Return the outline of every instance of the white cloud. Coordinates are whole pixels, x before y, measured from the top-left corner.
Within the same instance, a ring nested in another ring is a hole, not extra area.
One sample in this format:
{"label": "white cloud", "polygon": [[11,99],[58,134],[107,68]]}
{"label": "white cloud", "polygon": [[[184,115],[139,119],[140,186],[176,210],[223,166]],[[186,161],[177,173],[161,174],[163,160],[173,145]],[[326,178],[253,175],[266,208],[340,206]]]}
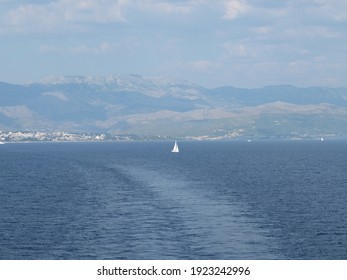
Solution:
{"label": "white cloud", "polygon": [[123,21],[125,20],[122,14],[122,7],[129,2],[128,1],[122,0],[115,1],[107,0],[59,0],[56,5],[61,10],[63,15],[66,20],[73,22],[94,22],[98,23],[119,21]]}
{"label": "white cloud", "polygon": [[282,35],[286,37],[293,38],[297,37],[300,38],[307,38],[305,39],[312,38],[322,38],[329,39],[338,38],[342,35],[338,32],[333,30],[328,29],[327,27],[315,26],[301,26],[303,27],[299,29],[291,27],[287,29],[283,30]]}
{"label": "white cloud", "polygon": [[176,13],[189,13],[191,10],[191,5],[188,4],[190,3],[180,4],[175,4],[168,2],[160,2],[156,3],[150,2],[146,2],[146,6],[151,9],[158,12],[162,12],[167,14]]}
{"label": "white cloud", "polygon": [[232,20],[236,18],[241,14],[247,11],[250,7],[244,0],[228,0],[224,2],[225,6],[225,14],[223,15],[223,19],[230,20]]}
{"label": "white cloud", "polygon": [[40,46],[39,47],[39,51],[44,53],[48,53],[55,52],[58,50],[56,47],[48,45],[42,45]]}
{"label": "white cloud", "polygon": [[[347,66],[341,63],[347,60],[345,22],[347,18],[347,0],[304,0],[288,1],[245,0],[50,0],[0,1],[0,36],[11,34],[17,40],[5,40],[1,47],[4,54],[1,60],[17,69],[23,69],[22,74],[25,80],[25,75],[50,75],[52,70],[50,66],[52,61],[61,68],[55,67],[54,71],[64,74],[92,72],[96,75],[111,72],[127,72],[156,75],[162,72],[215,85],[223,83],[247,86],[262,85],[270,83],[289,83],[302,80],[313,81],[311,76],[321,77],[334,75],[342,84],[346,84],[344,75]],[[5,79],[19,76],[18,71],[3,70],[0,74]],[[15,62],[13,57],[25,57],[26,64]],[[94,63],[96,57],[102,59],[102,63]],[[38,33],[33,36],[21,36],[27,34]]]}
{"label": "white cloud", "polygon": [[118,45],[117,44],[113,44],[106,42],[101,42],[99,45],[93,46],[83,44],[75,46],[69,47],[58,47],[50,45],[44,44],[46,45],[40,45],[38,49],[40,52],[45,53],[55,53],[60,52],[58,53],[87,54],[103,54],[111,52],[116,49]]}
{"label": "white cloud", "polygon": [[131,4],[133,8],[153,13],[170,15],[171,14],[189,14],[193,12],[197,8],[206,5],[207,1],[203,0],[176,1],[148,0],[134,0],[129,2],[129,7]]}
{"label": "white cloud", "polygon": [[216,66],[214,62],[213,61],[205,60],[195,60],[197,61],[192,61],[188,63],[188,67],[194,70],[205,72],[209,70],[210,70]]}
{"label": "white cloud", "polygon": [[246,45],[245,43],[239,42],[233,43],[235,42],[227,42],[222,45],[225,50],[227,51],[228,55],[235,57],[255,57],[257,53],[257,52],[256,48],[252,48]]}
{"label": "white cloud", "polygon": [[274,29],[273,28],[272,26],[257,26],[252,29],[256,34],[259,34],[264,35],[272,33]]}
{"label": "white cloud", "polygon": [[59,0],[42,4],[22,4],[16,8],[3,13],[3,23],[7,28],[9,32],[40,32],[65,29],[70,30],[81,29],[82,23],[104,23],[124,21],[125,19],[122,14],[122,8],[129,1],[123,0],[114,1],[110,0]]}
{"label": "white cloud", "polygon": [[246,49],[244,44],[238,43],[225,43],[223,46],[227,51],[230,55],[243,56],[247,55],[246,54]]}
{"label": "white cloud", "polygon": [[26,29],[30,29],[31,27],[36,26],[36,28],[45,29],[49,28],[57,21],[58,15],[51,10],[47,9],[47,7],[42,5],[22,5],[16,9],[9,12],[5,15],[5,24],[11,29],[18,31],[22,31]]}
{"label": "white cloud", "polygon": [[70,53],[77,54],[99,54],[106,53],[110,52],[115,49],[115,46],[107,42],[103,42],[98,45],[100,46],[93,47],[95,46],[80,45],[75,47],[71,47],[69,50]]}
{"label": "white cloud", "polygon": [[205,0],[176,1],[146,0],[55,0],[53,1],[19,4],[15,4],[0,12],[0,29],[4,32],[7,28],[7,33],[16,32],[26,33],[35,32],[46,32],[66,30],[69,31],[83,31],[90,27],[90,24],[103,23],[128,22],[127,14],[134,19],[138,14],[140,17],[144,14],[151,15],[187,15],[196,9],[207,6]]}
{"label": "white cloud", "polygon": [[312,12],[317,14],[320,16],[326,17],[337,21],[346,21],[347,19],[347,1],[345,0],[311,0],[313,5],[311,8]]}

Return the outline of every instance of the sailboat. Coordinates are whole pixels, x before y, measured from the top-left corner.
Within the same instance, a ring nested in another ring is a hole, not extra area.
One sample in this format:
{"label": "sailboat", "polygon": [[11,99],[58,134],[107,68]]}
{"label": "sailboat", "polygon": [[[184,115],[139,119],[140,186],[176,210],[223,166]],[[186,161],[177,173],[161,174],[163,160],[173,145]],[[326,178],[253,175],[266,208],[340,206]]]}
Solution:
{"label": "sailboat", "polygon": [[176,140],[173,148],[171,151],[171,152],[176,153],[180,152],[179,151],[179,148],[177,142]]}

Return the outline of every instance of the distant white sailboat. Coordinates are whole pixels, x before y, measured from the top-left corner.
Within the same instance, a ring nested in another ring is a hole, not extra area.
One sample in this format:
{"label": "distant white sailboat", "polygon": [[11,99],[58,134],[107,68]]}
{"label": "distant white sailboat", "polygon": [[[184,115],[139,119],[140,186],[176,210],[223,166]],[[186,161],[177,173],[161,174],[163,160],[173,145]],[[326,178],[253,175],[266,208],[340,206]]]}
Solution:
{"label": "distant white sailboat", "polygon": [[171,152],[176,153],[178,153],[179,152],[179,148],[176,140],[173,148]]}
{"label": "distant white sailboat", "polygon": [[322,137],[321,136],[320,141],[324,141],[324,138]]}

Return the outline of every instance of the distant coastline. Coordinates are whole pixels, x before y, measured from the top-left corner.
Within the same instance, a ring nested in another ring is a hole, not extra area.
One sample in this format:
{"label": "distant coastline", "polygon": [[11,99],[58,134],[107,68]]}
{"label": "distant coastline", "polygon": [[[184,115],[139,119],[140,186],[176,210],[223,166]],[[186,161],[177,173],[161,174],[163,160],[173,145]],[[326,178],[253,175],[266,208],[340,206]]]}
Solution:
{"label": "distant coastline", "polygon": [[130,134],[115,135],[107,133],[79,133],[57,132],[45,132],[23,131],[0,131],[0,142],[5,143],[22,143],[45,142],[112,142],[143,141],[166,141],[178,140],[185,141],[227,141],[229,140],[250,142],[260,140],[289,140],[294,141],[315,140],[319,141],[323,138],[326,140],[342,140],[347,139],[347,137],[340,137],[331,134],[321,135],[323,134],[315,135],[305,135],[301,137],[292,137],[283,135],[278,137],[250,137],[246,135],[232,135],[216,136],[212,135],[190,136],[182,136],[178,137],[172,136],[164,136],[156,135],[150,136]]}

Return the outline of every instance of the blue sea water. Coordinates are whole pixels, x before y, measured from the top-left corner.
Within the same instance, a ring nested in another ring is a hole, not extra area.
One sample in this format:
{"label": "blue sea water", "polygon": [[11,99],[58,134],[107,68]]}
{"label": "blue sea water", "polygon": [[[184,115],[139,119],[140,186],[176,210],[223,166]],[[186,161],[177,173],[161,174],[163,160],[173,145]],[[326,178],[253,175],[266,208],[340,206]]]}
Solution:
{"label": "blue sea water", "polygon": [[72,143],[33,143],[0,145],[0,259],[347,259],[347,143],[335,141],[275,142],[231,142],[180,142],[180,154],[170,153],[173,143],[169,142]]}

